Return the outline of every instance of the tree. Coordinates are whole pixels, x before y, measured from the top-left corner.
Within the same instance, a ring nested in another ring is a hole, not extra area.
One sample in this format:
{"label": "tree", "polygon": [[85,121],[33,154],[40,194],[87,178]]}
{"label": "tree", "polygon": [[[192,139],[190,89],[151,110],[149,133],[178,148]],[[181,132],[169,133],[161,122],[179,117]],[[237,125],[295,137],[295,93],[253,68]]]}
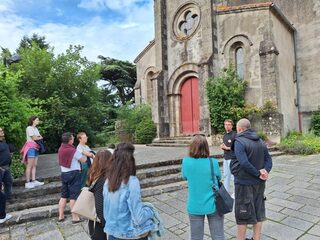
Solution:
{"label": "tree", "polygon": [[136,82],[136,66],[128,61],[123,61],[107,57],[99,56],[101,60],[101,79],[107,82],[104,87],[108,89],[108,94],[113,93],[112,94],[116,93],[116,99],[117,104],[125,105],[128,102],[133,102],[134,98],[134,86]]}
{"label": "tree", "polygon": [[46,41],[44,36],[39,36],[38,34],[34,33],[33,34],[31,37],[29,37],[26,35],[23,37],[19,44],[19,46],[17,50],[17,52],[20,52],[20,50],[26,48],[31,48],[35,43],[39,48],[44,49],[49,49],[50,46],[49,45]]}
{"label": "tree", "polygon": [[6,140],[16,146],[20,147],[25,140],[25,129],[27,125],[27,121],[30,116],[42,114],[42,110],[36,105],[40,102],[31,102],[30,99],[20,96],[18,89],[18,85],[21,80],[21,72],[13,72],[8,68],[0,64],[0,72],[6,74],[0,74],[0,126],[5,129],[6,135]]}

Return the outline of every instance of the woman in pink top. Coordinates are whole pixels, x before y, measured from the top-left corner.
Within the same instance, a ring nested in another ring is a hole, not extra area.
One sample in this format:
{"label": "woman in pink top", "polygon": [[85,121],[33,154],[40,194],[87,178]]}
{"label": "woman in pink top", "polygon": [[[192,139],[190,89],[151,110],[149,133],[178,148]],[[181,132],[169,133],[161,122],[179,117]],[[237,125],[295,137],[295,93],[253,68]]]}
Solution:
{"label": "woman in pink top", "polygon": [[[34,187],[43,185],[44,183],[36,180],[36,169],[38,158],[39,152],[39,148],[34,147],[36,148],[30,147],[32,148],[29,148],[26,154],[27,164],[25,175],[26,179],[25,188],[29,189]],[[36,144],[35,140],[39,140],[43,138],[40,134],[36,126],[39,124],[39,118],[36,116],[31,116],[28,122],[28,126],[26,129],[26,133],[27,143],[25,144],[30,145],[30,143],[32,143]],[[31,182],[30,180],[31,177]]]}

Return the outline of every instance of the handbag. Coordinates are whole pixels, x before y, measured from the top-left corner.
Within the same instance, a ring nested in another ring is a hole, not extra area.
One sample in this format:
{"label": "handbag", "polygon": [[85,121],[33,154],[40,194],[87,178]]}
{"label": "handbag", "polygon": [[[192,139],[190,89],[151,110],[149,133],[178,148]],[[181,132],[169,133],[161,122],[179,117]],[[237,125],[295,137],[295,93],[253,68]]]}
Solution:
{"label": "handbag", "polygon": [[78,214],[95,222],[101,222],[97,215],[95,206],[95,202],[94,193],[90,191],[94,186],[96,182],[95,180],[90,187],[83,187],[80,194],[75,203],[71,211],[73,213],[74,213]]}
{"label": "handbag", "polygon": [[234,199],[233,199],[225,188],[223,184],[221,183],[220,179],[216,177],[218,181],[218,186],[216,186],[215,181],[215,177],[214,173],[213,162],[211,158],[209,158],[211,171],[212,180],[213,182],[212,189],[215,196],[215,199],[214,199],[217,211],[219,215],[223,215],[227,213],[232,212],[233,208]]}

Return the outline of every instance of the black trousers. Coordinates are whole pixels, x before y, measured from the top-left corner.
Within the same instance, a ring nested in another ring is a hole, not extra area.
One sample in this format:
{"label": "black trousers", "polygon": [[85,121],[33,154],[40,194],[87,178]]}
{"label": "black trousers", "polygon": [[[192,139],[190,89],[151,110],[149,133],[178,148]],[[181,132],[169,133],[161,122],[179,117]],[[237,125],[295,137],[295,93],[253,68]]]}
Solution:
{"label": "black trousers", "polygon": [[89,221],[88,225],[89,231],[89,233],[92,240],[107,240],[107,236],[105,232],[103,231],[103,227],[101,223],[96,222],[94,228],[94,222],[90,220]]}
{"label": "black trousers", "polygon": [[5,208],[6,206],[6,196],[0,189],[0,219],[4,219],[6,216]]}

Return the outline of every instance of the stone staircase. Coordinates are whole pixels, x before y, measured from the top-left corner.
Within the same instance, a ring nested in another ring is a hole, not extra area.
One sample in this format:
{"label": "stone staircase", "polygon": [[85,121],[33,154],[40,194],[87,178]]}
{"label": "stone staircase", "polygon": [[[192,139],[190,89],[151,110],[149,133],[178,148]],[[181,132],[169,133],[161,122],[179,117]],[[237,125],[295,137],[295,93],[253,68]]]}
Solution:
{"label": "stone staircase", "polygon": [[153,142],[147,146],[153,146],[170,147],[188,147],[192,138],[192,136],[182,136],[178,137],[172,137],[157,139],[153,140]]}
{"label": "stone staircase", "polygon": [[[60,197],[60,186],[61,188],[60,175],[39,180],[46,182],[43,186],[31,189],[24,189],[24,180],[15,180],[13,188],[12,201],[8,203],[6,208],[7,212],[14,216],[4,224],[11,225],[38,220],[40,219],[56,217],[58,216],[58,204]],[[147,197],[167,192],[169,192],[187,188],[187,183],[181,179],[181,159],[142,164],[137,166],[137,175],[140,181],[143,197]],[[273,151],[271,152],[273,156],[282,155],[282,152]],[[216,155],[211,157],[213,157],[222,159],[222,155]],[[66,209],[65,214],[70,213],[70,209]],[[222,161],[219,162],[222,166]]]}
{"label": "stone staircase", "polygon": [[[22,223],[50,217],[58,217],[58,204],[60,197],[60,189],[61,187],[60,176],[50,177],[51,178],[38,179],[46,183],[42,186],[31,189],[24,189],[24,180],[15,180],[14,183],[11,203],[7,203],[6,211],[14,216],[5,225],[10,225]],[[147,197],[186,188],[187,186],[186,182],[181,179],[181,159],[140,165],[137,166],[137,177],[139,178],[142,190],[142,196]],[[71,213],[68,208],[65,213]]]}

